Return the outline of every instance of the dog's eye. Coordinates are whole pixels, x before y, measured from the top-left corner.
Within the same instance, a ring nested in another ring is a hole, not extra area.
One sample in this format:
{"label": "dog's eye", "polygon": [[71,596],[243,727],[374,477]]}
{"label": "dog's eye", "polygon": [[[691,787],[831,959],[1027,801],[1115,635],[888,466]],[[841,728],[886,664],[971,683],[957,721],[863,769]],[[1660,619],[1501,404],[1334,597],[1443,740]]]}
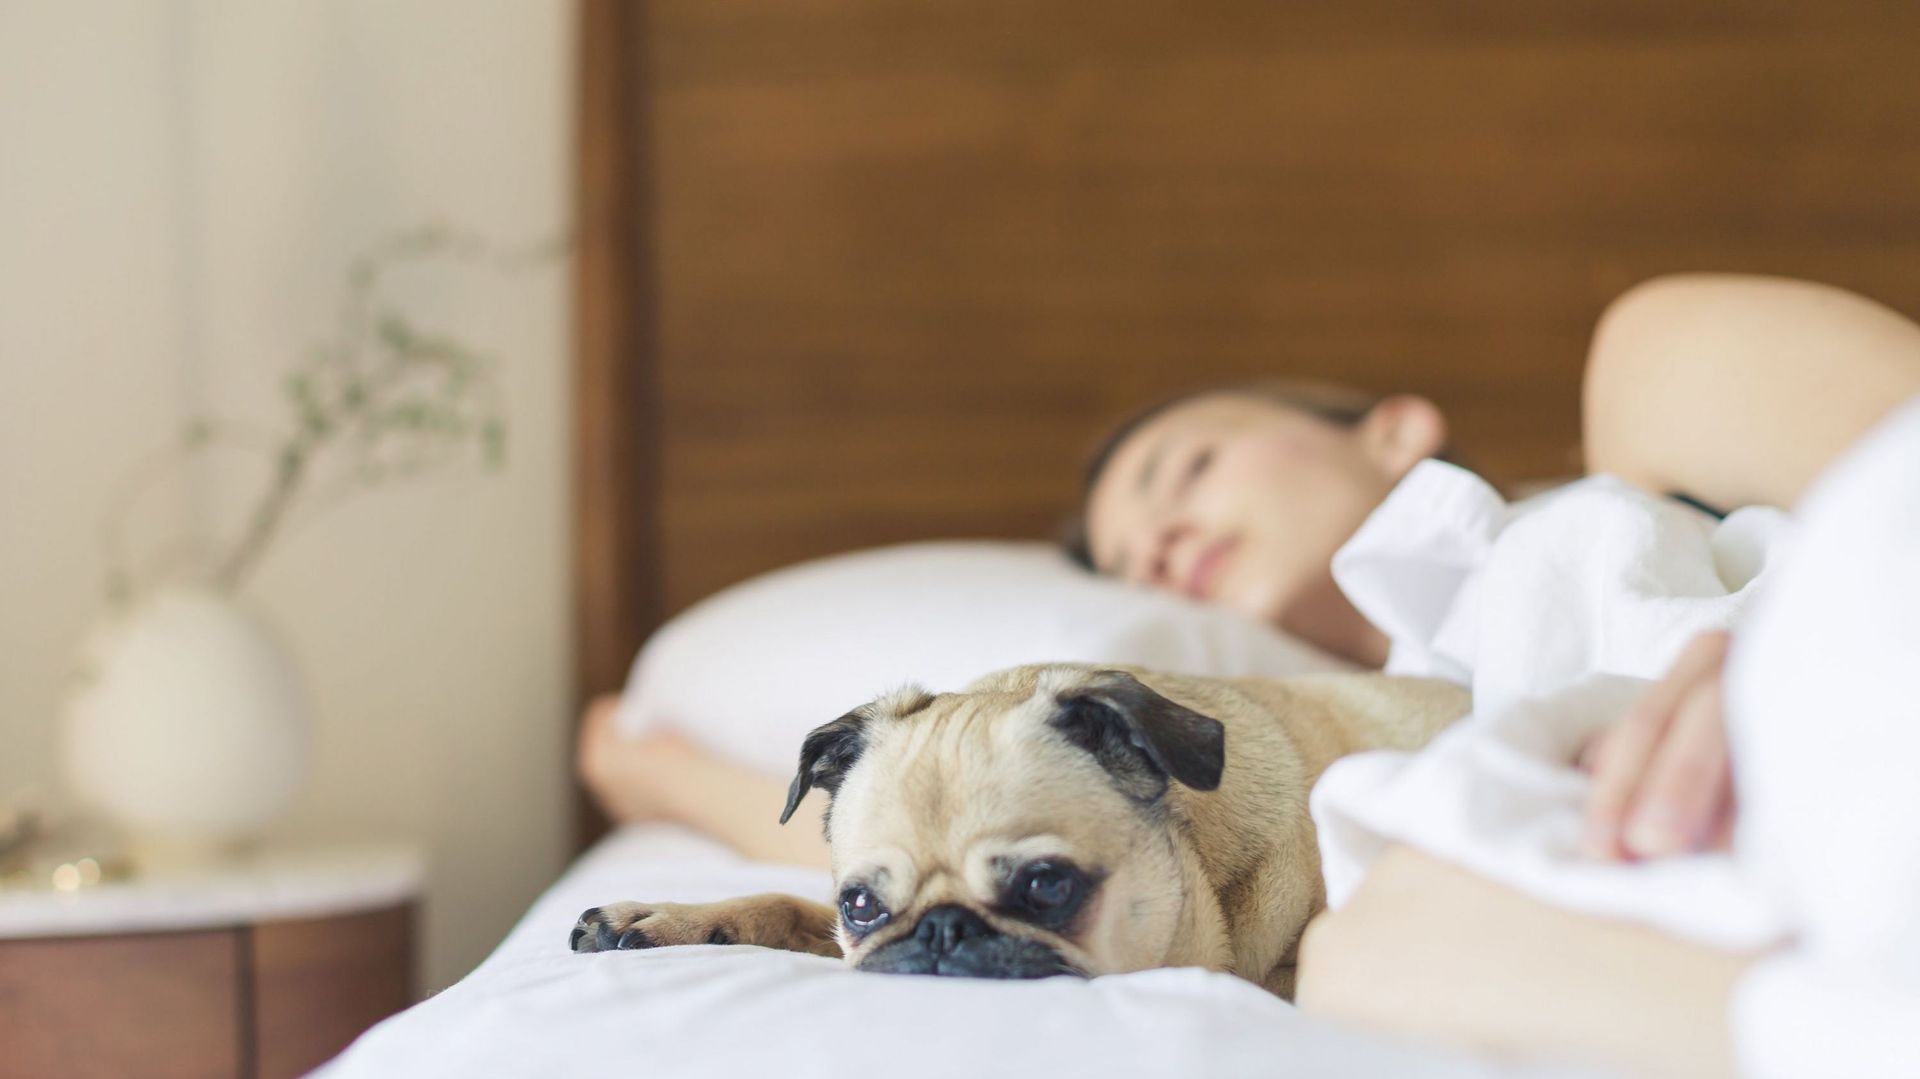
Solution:
{"label": "dog's eye", "polygon": [[840,907],[841,917],[850,929],[858,933],[870,932],[884,924],[890,916],[875,896],[865,887],[853,886],[842,893]]}
{"label": "dog's eye", "polygon": [[1058,912],[1072,903],[1076,896],[1079,884],[1077,876],[1059,867],[1043,862],[1029,867],[1015,884],[1014,895],[1019,902],[1034,913],[1043,915]]}

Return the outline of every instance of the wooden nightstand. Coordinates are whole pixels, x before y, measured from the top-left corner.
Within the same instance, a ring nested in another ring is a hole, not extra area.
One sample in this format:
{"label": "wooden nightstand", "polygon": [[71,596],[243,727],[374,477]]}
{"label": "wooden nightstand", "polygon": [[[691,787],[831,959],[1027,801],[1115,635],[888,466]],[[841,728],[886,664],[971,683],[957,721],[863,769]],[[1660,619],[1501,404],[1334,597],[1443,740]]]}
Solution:
{"label": "wooden nightstand", "polygon": [[72,893],[0,891],[0,1078],[108,1076],[275,1077],[301,1075],[329,1059],[375,1022],[411,1004],[414,992],[414,911],[422,878],[421,859],[408,849],[366,847],[267,855],[219,868],[103,884]]}

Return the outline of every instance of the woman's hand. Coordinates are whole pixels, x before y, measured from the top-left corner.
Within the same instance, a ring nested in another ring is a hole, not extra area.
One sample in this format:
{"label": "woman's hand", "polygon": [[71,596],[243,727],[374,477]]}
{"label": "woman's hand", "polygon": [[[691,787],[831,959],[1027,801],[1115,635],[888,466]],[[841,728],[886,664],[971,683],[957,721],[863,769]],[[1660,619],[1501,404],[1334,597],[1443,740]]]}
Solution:
{"label": "woman's hand", "polygon": [[1606,859],[1654,858],[1726,846],[1736,810],[1723,712],[1721,678],[1729,643],[1726,632],[1710,632],[1693,639],[1665,678],[1646,693],[1622,720],[1595,738],[1582,753],[1581,765],[1593,775],[1585,820],[1586,845],[1593,856]]}
{"label": "woman's hand", "polygon": [[581,780],[603,812],[613,821],[621,824],[672,818],[672,807],[658,779],[664,769],[671,769],[688,755],[692,745],[678,732],[658,731],[630,739],[617,728],[618,695],[604,695],[591,702],[583,715],[577,748],[576,766]]}

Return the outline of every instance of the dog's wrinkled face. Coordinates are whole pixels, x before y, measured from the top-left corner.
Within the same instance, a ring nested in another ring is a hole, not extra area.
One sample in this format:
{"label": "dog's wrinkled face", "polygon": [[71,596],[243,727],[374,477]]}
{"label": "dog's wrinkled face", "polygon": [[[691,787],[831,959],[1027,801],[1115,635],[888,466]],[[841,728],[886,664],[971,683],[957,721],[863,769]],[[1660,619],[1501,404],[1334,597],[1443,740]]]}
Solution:
{"label": "dog's wrinkled face", "polygon": [[1119,972],[1162,965],[1181,922],[1185,896],[1179,826],[1165,796],[1172,782],[1207,791],[1217,786],[1225,756],[1221,724],[1165,699],[1122,672],[1047,667],[996,690],[932,696],[910,688],[862,707],[810,734],[790,796],[788,814],[813,785],[833,793],[827,820],[840,918],[838,933],[849,963],[868,971],[1018,978]]}

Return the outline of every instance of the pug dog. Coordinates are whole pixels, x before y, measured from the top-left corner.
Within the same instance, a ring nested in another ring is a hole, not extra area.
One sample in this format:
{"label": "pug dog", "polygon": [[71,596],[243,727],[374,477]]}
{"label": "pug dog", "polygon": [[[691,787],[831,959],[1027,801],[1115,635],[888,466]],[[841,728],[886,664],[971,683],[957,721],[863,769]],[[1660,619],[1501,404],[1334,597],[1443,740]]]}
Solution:
{"label": "pug dog", "polygon": [[1469,694],[1452,683],[1364,674],[1233,681],[1074,665],[1041,665],[992,673],[958,693],[930,694],[913,686],[883,697],[814,730],[805,738],[781,822],[817,787],[830,797],[825,819],[835,891],[831,906],[778,894],[700,904],[626,902],[588,909],[570,932],[574,952],[700,944],[751,944],[839,957],[861,971],[1008,978],[1107,974],[1174,965],[1228,971],[1290,998],[1298,938],[1325,901],[1307,792],[1333,759],[1362,749],[1417,749],[1469,709]]}

